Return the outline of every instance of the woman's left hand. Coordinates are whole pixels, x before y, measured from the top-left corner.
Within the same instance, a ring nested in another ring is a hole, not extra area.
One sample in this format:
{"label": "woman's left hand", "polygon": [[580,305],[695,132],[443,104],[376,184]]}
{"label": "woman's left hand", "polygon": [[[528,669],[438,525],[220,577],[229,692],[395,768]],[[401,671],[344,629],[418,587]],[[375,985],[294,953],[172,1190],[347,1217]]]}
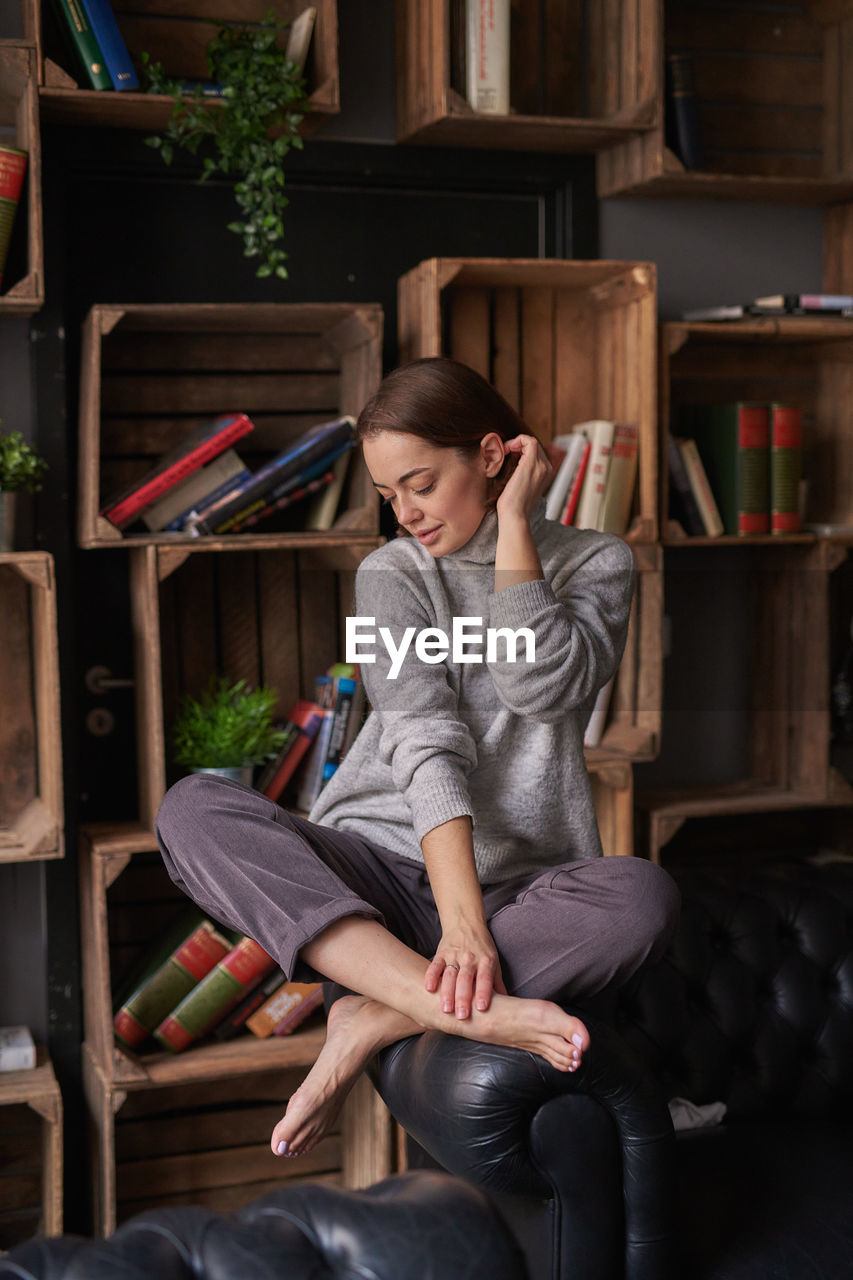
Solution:
{"label": "woman's left hand", "polygon": [[542,494],[553,473],[553,468],[547,455],[537,439],[528,435],[520,435],[504,442],[504,449],[507,457],[515,456],[518,460],[514,470],[497,500],[496,508],[498,517],[517,515],[527,520],[535,503]]}

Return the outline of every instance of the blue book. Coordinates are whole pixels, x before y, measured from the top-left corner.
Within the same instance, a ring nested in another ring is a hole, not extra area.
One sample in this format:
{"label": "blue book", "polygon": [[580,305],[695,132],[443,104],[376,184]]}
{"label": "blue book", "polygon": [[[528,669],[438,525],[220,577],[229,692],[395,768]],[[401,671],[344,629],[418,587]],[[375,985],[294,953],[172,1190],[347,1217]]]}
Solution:
{"label": "blue book", "polygon": [[245,487],[235,491],[235,496],[210,505],[192,523],[199,533],[222,533],[266,504],[263,500],[270,491],[283,485],[286,480],[299,476],[306,477],[309,467],[321,459],[325,459],[342,445],[353,441],[354,420],[348,416],[311,428],[254,474]]}
{"label": "blue book", "polygon": [[109,0],[79,0],[100,49],[114,89],[119,91],[136,89],[140,86],[127,49],[113,13]]}

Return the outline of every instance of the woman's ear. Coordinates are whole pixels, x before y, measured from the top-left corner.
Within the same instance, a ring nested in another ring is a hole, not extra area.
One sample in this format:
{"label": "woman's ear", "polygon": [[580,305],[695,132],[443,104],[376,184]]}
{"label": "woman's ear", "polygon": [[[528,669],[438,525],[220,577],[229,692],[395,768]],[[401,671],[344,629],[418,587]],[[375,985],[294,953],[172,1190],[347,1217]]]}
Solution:
{"label": "woman's ear", "polygon": [[504,464],[505,456],[504,444],[497,432],[490,432],[480,440],[480,454],[485,466],[485,473],[488,478],[495,478],[500,472]]}

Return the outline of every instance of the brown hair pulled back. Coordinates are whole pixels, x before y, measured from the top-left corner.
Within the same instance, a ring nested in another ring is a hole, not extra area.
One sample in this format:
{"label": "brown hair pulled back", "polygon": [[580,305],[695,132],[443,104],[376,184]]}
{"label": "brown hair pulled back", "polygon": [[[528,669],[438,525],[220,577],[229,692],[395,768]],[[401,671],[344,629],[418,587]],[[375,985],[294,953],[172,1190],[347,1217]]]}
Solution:
{"label": "brown hair pulled back", "polygon": [[521,434],[533,434],[506,400],[477,372],[461,362],[444,357],[426,357],[400,367],[387,376],[359,416],[356,427],[356,437],[359,441],[385,431],[411,434],[434,446],[455,448],[470,456],[476,452],[484,435],[494,431],[505,441]]}

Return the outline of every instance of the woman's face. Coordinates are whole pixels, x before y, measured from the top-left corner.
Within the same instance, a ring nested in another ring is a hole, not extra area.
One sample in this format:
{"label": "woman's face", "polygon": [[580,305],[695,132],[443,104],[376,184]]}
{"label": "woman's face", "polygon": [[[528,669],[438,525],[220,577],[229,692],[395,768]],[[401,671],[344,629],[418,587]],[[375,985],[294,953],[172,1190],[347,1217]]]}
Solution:
{"label": "woman's face", "polygon": [[496,433],[484,437],[479,454],[469,459],[451,447],[436,447],[408,433],[385,431],[364,439],[363,452],[368,471],[383,500],[389,503],[398,522],[437,558],[462,548],[477,531],[486,511],[490,477],[498,473],[503,462],[503,447]]}

